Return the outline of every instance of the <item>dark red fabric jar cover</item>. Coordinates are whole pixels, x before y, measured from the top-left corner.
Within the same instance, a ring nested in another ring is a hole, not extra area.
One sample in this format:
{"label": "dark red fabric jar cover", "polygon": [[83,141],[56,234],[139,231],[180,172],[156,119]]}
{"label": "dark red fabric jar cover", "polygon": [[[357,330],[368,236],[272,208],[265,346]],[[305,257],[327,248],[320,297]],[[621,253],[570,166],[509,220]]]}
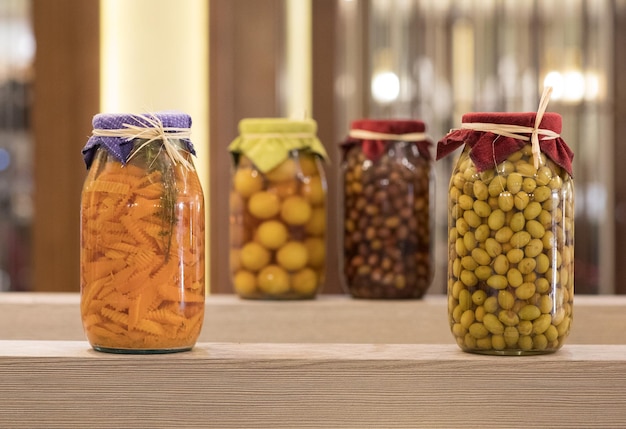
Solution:
{"label": "dark red fabric jar cover", "polygon": [[[462,145],[469,145],[470,149],[469,155],[479,171],[491,169],[530,142],[488,132],[462,128],[452,130],[437,143],[437,160],[446,156]],[[516,125],[533,128],[536,116],[536,112],[520,113],[481,112],[483,113],[469,113],[462,116],[462,123],[482,123]],[[542,140],[543,136],[539,131],[539,143],[541,151],[559,166],[563,168],[572,176],[572,162],[574,154],[561,137],[550,139]],[[559,135],[562,127],[562,119],[558,113],[546,112],[543,116],[538,128],[553,131]],[[530,138],[531,133],[523,133]]]}
{"label": "dark red fabric jar cover", "polygon": [[[426,128],[422,121],[412,120],[384,120],[362,119],[351,122],[351,130],[360,130],[393,135],[389,139],[373,140],[366,140],[358,138],[348,137],[345,141],[341,143],[344,153],[349,149],[355,145],[361,145],[363,152],[369,160],[377,160],[383,153],[387,144],[396,141],[408,141],[403,139],[402,135],[416,133],[424,133]],[[432,159],[430,152],[431,142],[427,137],[422,140],[409,142],[416,145],[421,156],[428,160]]]}

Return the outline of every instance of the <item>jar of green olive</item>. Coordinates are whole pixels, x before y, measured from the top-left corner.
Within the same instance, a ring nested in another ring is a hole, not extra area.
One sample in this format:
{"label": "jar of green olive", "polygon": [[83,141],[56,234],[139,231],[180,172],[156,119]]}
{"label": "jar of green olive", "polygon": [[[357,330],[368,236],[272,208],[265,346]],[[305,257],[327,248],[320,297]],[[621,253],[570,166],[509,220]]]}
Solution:
{"label": "jar of green olive", "polygon": [[430,150],[432,144],[426,136],[424,122],[415,120],[375,120],[367,119],[352,122],[348,137],[341,145],[343,156],[341,167],[343,203],[343,262],[343,286],[354,298],[391,299],[417,299],[422,297],[430,285],[433,276],[432,243],[434,204],[431,197],[434,189],[434,172]]}
{"label": "jar of green olive", "polygon": [[461,128],[453,130],[438,143],[438,160],[460,146],[464,146],[452,174],[449,186],[448,233],[448,313],[450,326],[457,343],[464,351],[500,355],[522,355],[554,352],[562,346],[570,331],[574,288],[574,185],[572,177],[572,152],[560,137],[561,115],[546,112],[538,121],[536,113],[471,113],[463,116]]}
{"label": "jar of green olive", "polygon": [[229,147],[233,162],[230,198],[230,259],[231,279],[233,288],[240,297],[248,299],[313,299],[323,284],[325,275],[326,227],[326,181],[324,171],[325,149],[316,136],[317,126],[315,120],[294,120],[279,118],[250,118],[239,121],[240,134]]}

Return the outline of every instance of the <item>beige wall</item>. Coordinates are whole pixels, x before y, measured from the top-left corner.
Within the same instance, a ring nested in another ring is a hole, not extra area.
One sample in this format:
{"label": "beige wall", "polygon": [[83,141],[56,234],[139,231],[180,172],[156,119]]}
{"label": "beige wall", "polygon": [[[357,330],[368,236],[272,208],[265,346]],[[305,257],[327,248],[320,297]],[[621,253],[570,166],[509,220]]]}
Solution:
{"label": "beige wall", "polygon": [[[208,131],[209,127],[208,68],[208,3],[204,0],[187,0],[182,2],[169,0],[109,0],[100,2],[100,68],[101,72],[100,89],[100,112],[127,112],[138,113],[165,110],[178,110],[189,114],[193,118],[192,138],[197,154],[195,162],[205,194],[207,225],[209,221],[209,148]],[[207,237],[207,273],[210,273],[209,237]]]}

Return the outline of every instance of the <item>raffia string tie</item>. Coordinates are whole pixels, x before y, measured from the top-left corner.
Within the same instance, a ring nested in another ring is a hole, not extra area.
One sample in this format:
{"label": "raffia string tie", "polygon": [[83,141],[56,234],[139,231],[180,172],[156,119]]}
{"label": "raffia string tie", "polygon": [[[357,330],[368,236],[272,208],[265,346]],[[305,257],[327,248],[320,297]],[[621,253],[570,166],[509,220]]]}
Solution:
{"label": "raffia string tie", "polygon": [[168,157],[175,163],[179,163],[189,170],[194,170],[193,164],[186,159],[179,151],[176,145],[170,139],[189,139],[192,131],[188,128],[164,127],[162,121],[158,117],[151,115],[135,115],[139,123],[146,123],[145,126],[129,124],[123,124],[124,128],[118,129],[93,129],[92,136],[111,137],[121,138],[127,141],[137,139],[146,140],[129,156],[129,160],[133,158],[138,152],[146,146],[154,141],[161,140]]}
{"label": "raffia string tie", "polygon": [[357,139],[366,140],[384,140],[395,141],[414,142],[423,141],[427,139],[427,134],[419,132],[402,134],[395,134],[383,133],[365,130],[358,129],[354,129],[349,131],[349,137]]}
{"label": "raffia string tie", "polygon": [[[461,128],[484,132],[491,132],[491,133],[524,141],[531,141],[534,165],[536,170],[539,165],[539,158],[540,152],[539,140],[549,140],[559,138],[561,135],[551,130],[538,128],[540,124],[549,102],[552,91],[552,87],[548,86],[544,90],[539,105],[535,120],[534,127],[530,127],[506,124],[484,123],[462,123]],[[544,136],[540,139],[539,135]]]}

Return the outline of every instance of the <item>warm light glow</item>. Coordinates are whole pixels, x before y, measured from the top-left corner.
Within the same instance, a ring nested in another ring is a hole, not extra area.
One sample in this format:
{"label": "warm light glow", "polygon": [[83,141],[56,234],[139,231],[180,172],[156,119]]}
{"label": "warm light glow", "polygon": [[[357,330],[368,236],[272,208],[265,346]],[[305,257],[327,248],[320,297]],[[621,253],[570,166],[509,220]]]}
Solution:
{"label": "warm light glow", "polygon": [[563,100],[569,102],[575,103],[580,102],[583,98],[585,94],[585,80],[583,74],[579,71],[570,71],[566,72],[563,76],[564,80],[564,89]]}
{"label": "warm light glow", "polygon": [[584,74],[578,70],[570,70],[565,72],[553,71],[547,73],[544,79],[544,86],[553,86],[552,100],[560,100],[567,103],[579,103],[584,99],[590,101],[596,100],[600,95],[600,85],[598,77],[595,73],[588,73]]}
{"label": "warm light glow", "polygon": [[563,77],[560,72],[555,71],[551,71],[545,76],[544,81],[544,87],[550,86],[553,88],[552,92],[551,99],[555,100],[559,100],[563,97],[564,89],[564,82]]}
{"label": "warm light glow", "polygon": [[374,74],[371,84],[371,90],[373,99],[380,103],[390,103],[394,101],[398,98],[400,91],[400,82],[398,76],[394,73],[390,71],[383,71]]}
{"label": "warm light glow", "polygon": [[286,53],[286,89],[285,93],[286,117],[301,119],[312,116],[312,41],[311,37],[312,15],[312,9],[311,0],[286,0],[287,44]]}
{"label": "warm light glow", "polygon": [[589,101],[597,100],[600,96],[600,84],[599,79],[597,74],[589,72],[585,76],[585,99]]}

